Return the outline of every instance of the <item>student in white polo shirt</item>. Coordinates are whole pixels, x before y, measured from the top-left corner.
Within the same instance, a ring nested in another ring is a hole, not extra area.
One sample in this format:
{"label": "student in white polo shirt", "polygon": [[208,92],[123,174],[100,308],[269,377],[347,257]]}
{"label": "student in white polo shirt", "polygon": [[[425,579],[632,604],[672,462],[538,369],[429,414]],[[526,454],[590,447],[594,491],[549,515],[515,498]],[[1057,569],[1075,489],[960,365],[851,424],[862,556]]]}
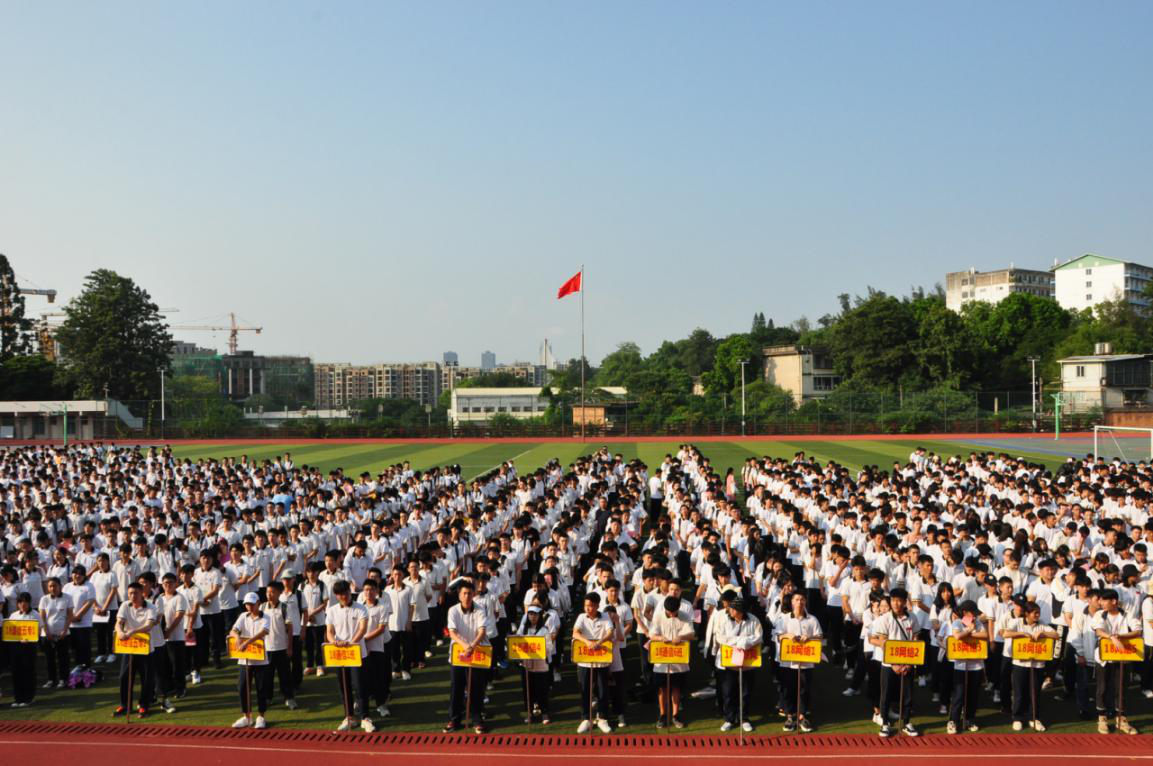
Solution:
{"label": "student in white polo shirt", "polygon": [[65,688],[69,674],[69,630],[73,617],[72,602],[70,598],[63,594],[60,580],[54,576],[46,580],[46,593],[39,601],[38,610],[41,616],[42,632],[42,645],[46,660],[48,679],[43,688]]}
{"label": "student in white polo shirt", "polygon": [[364,637],[368,630],[368,615],[365,607],[353,601],[351,587],[347,581],[339,580],[332,585],[332,593],[336,601],[327,608],[326,623],[326,642],[339,646],[358,645],[362,659],[362,665],[358,667],[341,668],[339,674],[343,704],[347,705],[345,717],[336,731],[348,731],[357,724],[357,718],[363,731],[372,733],[375,729],[368,707],[368,689],[364,682],[363,661],[367,654]]}
{"label": "student in white polo shirt", "polygon": [[[130,582],[127,587],[127,598],[120,606],[117,613],[114,635],[122,640],[127,640],[137,633],[146,633],[151,637],[152,630],[160,621],[159,610],[146,602],[144,589],[138,582]],[[126,655],[121,657],[120,688],[120,704],[112,715],[117,716],[127,714],[134,676],[140,675],[141,691],[137,712],[141,716],[147,715],[154,696],[153,662],[151,652],[146,655]]]}
{"label": "student in white polo shirt", "polygon": [[368,615],[368,629],[365,635],[367,653],[364,664],[364,680],[367,687],[366,696],[374,697],[378,705],[375,711],[383,718],[389,715],[387,705],[390,695],[392,677],[387,646],[391,638],[388,627],[391,608],[391,600],[381,598],[380,582],[370,577],[363,582],[360,600]]}
{"label": "student in white polo shirt", "polygon": [[294,622],[290,605],[283,599],[284,585],[281,581],[271,581],[265,589],[267,600],[260,608],[268,623],[268,634],[265,640],[266,654],[269,666],[268,670],[270,693],[274,673],[279,682],[280,690],[285,699],[285,706],[291,710],[297,709],[298,705],[295,699],[295,685],[292,678],[290,658],[294,648]]}
{"label": "student in white polo shirt", "polygon": [[[238,689],[243,715],[233,724],[233,728],[246,728],[250,726],[259,729],[267,728],[265,716],[272,693],[272,677],[267,656],[267,641],[269,634],[269,621],[261,609],[259,596],[253,591],[243,597],[243,612],[237,619],[230,632],[237,643],[237,650],[242,651],[256,641],[264,640],[266,648],[265,658],[260,660],[239,659]],[[253,721],[252,712],[252,686],[256,687],[257,713]]]}
{"label": "student in white polo shirt", "polygon": [[[487,612],[474,602],[475,588],[470,580],[462,580],[457,587],[459,601],[448,612],[447,627],[451,641],[459,646],[462,653],[471,654],[475,646],[490,646],[490,630],[496,629],[494,625],[490,625]],[[483,720],[484,710],[484,690],[487,684],[488,670],[451,666],[450,719],[443,729],[446,734],[460,730],[465,712],[466,692],[470,692],[468,702],[469,712],[477,734],[487,733],[487,727]],[[469,687],[469,675],[471,669],[471,691]]]}

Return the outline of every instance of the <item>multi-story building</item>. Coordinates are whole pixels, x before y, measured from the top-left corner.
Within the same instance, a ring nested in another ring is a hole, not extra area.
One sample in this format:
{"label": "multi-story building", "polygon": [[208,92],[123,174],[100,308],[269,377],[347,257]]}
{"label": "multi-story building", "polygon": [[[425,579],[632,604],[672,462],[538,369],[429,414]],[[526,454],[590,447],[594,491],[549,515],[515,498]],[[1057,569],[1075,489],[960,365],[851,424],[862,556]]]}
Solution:
{"label": "multi-story building", "polygon": [[764,380],[791,393],[797,406],[808,400],[826,397],[842,380],[833,367],[832,360],[827,351],[788,344],[764,347],[762,351],[764,358]]}
{"label": "multi-story building", "polygon": [[1091,254],[1086,254],[1054,267],[1053,272],[1055,279],[1055,298],[1061,306],[1070,310],[1081,310],[1093,307],[1102,302],[1122,298],[1141,312],[1148,312],[1151,304],[1143,292],[1153,278],[1153,269],[1146,266]]}
{"label": "multi-story building", "polygon": [[481,355],[481,363],[480,365],[481,369],[486,371],[494,369],[496,366],[496,356],[494,352],[488,351],[484,351]]}
{"label": "multi-story building", "polygon": [[446,351],[443,355],[443,362],[444,366],[459,365],[459,357],[456,351]]}
{"label": "multi-story building", "polygon": [[375,378],[372,367],[354,365],[347,363],[325,363],[314,365],[315,397],[316,408],[324,409],[339,408],[361,399],[373,398],[375,394]]}
{"label": "multi-story building", "polygon": [[978,273],[974,267],[966,271],[954,272],[946,274],[946,306],[953,311],[960,311],[965,304],[978,301],[996,303],[1015,293],[1026,293],[1048,298],[1054,298],[1054,277],[1050,272],[1028,269],[1022,269],[1011,266],[1006,269]]}
{"label": "multi-story building", "polygon": [[478,424],[488,422],[494,415],[503,414],[519,419],[525,419],[542,416],[548,406],[548,400],[540,395],[542,389],[535,387],[523,388],[458,388],[452,391],[451,405],[448,413],[454,424],[471,423]]}
{"label": "multi-story building", "polygon": [[435,362],[363,365],[354,365],[346,363],[315,364],[315,379],[316,407],[321,408],[338,408],[359,400],[374,398],[407,398],[426,404],[435,405],[442,389],[442,366]]}
{"label": "multi-story building", "polygon": [[524,381],[528,385],[544,386],[548,370],[542,365],[517,361],[498,365],[492,372],[511,374]]}

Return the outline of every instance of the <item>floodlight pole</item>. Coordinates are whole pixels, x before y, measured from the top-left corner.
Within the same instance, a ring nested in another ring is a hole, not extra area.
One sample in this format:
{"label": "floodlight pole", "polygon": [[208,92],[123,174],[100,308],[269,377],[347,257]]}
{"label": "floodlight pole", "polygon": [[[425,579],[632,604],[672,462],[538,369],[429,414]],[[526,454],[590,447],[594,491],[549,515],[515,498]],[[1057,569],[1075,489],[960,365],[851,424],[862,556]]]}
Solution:
{"label": "floodlight pole", "polygon": [[160,430],[161,439],[165,439],[165,369],[161,366],[158,370],[160,377]]}
{"label": "floodlight pole", "polygon": [[745,377],[745,367],[749,361],[747,358],[740,361],[741,369],[741,410],[742,414],[741,427],[741,432],[742,436],[746,436],[746,400]]}
{"label": "floodlight pole", "polygon": [[1036,363],[1039,357],[1031,356],[1027,358],[1031,365],[1031,398],[1032,420],[1032,429],[1035,433],[1038,427],[1037,424],[1037,401],[1036,378]]}

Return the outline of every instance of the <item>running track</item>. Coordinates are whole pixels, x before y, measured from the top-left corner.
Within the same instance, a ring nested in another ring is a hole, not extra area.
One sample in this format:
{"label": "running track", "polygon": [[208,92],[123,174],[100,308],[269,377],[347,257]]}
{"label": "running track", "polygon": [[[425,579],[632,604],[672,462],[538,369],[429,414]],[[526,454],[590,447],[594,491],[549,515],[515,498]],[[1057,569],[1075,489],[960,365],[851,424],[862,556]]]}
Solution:
{"label": "running track", "polygon": [[884,740],[868,735],[746,736],[742,744],[735,735],[667,737],[643,735],[610,736],[530,735],[348,734],[312,731],[267,730],[262,731],[152,725],[0,722],[0,747],[5,763],[35,766],[73,762],[91,766],[121,766],[146,763],[155,766],[208,766],[215,764],[250,766],[315,766],[338,759],[419,759],[419,766],[514,766],[549,760],[553,766],[637,764],[705,766],[763,763],[827,763],[850,758],[857,762],[920,766],[967,763],[983,766],[1021,766],[1070,763],[1153,763],[1153,736],[1094,735],[1090,734],[942,735]]}

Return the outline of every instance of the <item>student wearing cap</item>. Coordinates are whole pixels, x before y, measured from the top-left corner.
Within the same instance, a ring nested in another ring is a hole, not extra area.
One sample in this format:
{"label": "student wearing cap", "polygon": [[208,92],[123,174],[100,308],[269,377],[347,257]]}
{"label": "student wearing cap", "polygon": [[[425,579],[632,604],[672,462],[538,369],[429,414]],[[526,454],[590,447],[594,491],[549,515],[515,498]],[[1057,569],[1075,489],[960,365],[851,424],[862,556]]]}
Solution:
{"label": "student wearing cap", "polygon": [[293,613],[288,600],[284,599],[284,584],[279,581],[270,581],[265,590],[267,601],[259,607],[267,622],[267,636],[265,640],[269,693],[271,697],[273,675],[278,679],[281,693],[285,700],[285,706],[291,710],[297,709],[298,705],[295,698],[295,684],[292,677],[290,658],[297,643],[294,636],[295,624]]}
{"label": "student wearing cap", "polygon": [[[744,652],[760,648],[763,642],[763,631],[759,620],[747,613],[746,601],[738,597],[728,599],[724,613],[716,615],[711,625],[713,640],[720,646]],[[738,725],[746,732],[750,732],[754,729],[748,718],[754,673],[747,674],[742,680],[739,668],[725,668],[722,664],[721,651],[717,651],[715,662],[717,670],[719,699],[724,720],[720,731],[727,731]],[[741,721],[740,714],[743,706],[745,718]],[[743,687],[743,704],[739,696]]]}
{"label": "student wearing cap", "polygon": [[[246,728],[250,726],[259,729],[267,728],[265,716],[272,693],[272,677],[267,656],[267,639],[269,635],[269,621],[261,609],[259,596],[255,591],[245,594],[242,600],[243,612],[237,619],[230,632],[237,644],[237,650],[241,652],[257,641],[265,639],[266,647],[265,659],[256,660],[239,659],[238,689],[243,715],[233,724],[233,728]],[[252,714],[252,685],[255,689],[257,698],[257,714],[254,721]]]}
{"label": "student wearing cap", "polygon": [[[671,716],[673,726],[678,729],[685,728],[681,700],[687,675],[690,667],[688,663],[654,664],[654,683],[657,687],[660,715],[656,728],[664,728]],[[690,613],[687,617],[683,612],[684,601],[677,595],[668,595],[650,620],[650,641],[679,644],[691,641],[696,636]]]}

